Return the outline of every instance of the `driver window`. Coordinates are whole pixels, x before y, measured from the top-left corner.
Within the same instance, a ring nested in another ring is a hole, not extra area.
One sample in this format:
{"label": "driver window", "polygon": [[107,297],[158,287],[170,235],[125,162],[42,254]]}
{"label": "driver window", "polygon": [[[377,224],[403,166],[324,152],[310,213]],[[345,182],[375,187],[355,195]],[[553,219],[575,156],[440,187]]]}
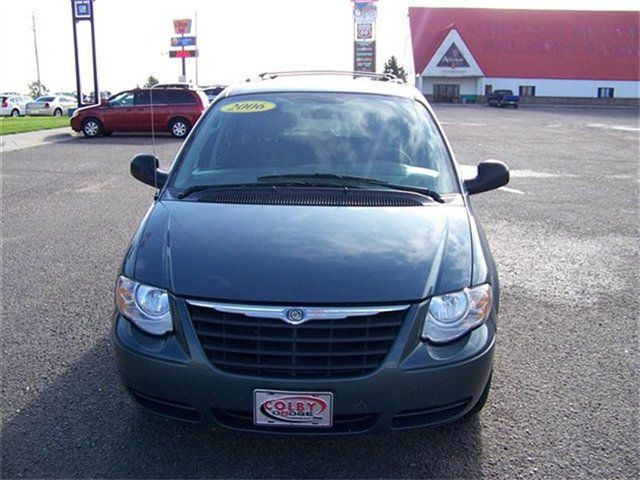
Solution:
{"label": "driver window", "polygon": [[134,96],[132,92],[126,92],[117,96],[109,101],[109,105],[112,107],[121,107],[132,106],[133,102]]}

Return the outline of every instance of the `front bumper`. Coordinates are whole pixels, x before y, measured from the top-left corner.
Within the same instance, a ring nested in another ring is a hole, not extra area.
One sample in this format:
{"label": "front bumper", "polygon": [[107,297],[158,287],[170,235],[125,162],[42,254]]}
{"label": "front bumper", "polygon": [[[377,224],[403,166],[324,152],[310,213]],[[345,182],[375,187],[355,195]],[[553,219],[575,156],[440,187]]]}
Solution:
{"label": "front bumper", "polygon": [[[282,378],[265,378],[233,374],[216,369],[209,361],[201,347],[190,320],[184,300],[174,299],[174,319],[177,333],[161,337],[153,337],[143,333],[117,312],[114,316],[112,334],[115,359],[122,382],[135,401],[155,413],[185,421],[245,431],[293,434],[348,434],[385,431],[436,425],[456,420],[471,410],[483,392],[492,370],[495,329],[495,316],[460,340],[445,346],[428,345],[418,341],[425,305],[415,305],[411,307],[396,340],[380,368],[370,374],[352,378],[308,379]],[[332,392],[334,399],[334,425],[331,429],[320,428],[257,427],[253,423],[253,393],[255,389],[268,389],[285,391]]]}

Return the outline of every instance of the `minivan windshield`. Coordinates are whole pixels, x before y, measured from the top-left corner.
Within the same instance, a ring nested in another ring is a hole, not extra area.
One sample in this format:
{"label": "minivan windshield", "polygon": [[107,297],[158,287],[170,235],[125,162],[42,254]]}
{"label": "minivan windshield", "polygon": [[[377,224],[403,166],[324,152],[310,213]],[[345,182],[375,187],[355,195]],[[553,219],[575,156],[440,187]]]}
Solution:
{"label": "minivan windshield", "polygon": [[290,92],[243,95],[227,98],[219,102],[206,115],[178,160],[170,187],[183,190],[199,186],[234,185],[261,182],[272,176],[306,176],[318,174],[318,178],[335,175],[364,177],[394,184],[428,189],[441,194],[459,192],[450,158],[443,139],[427,109],[414,99],[368,94],[340,93]]}

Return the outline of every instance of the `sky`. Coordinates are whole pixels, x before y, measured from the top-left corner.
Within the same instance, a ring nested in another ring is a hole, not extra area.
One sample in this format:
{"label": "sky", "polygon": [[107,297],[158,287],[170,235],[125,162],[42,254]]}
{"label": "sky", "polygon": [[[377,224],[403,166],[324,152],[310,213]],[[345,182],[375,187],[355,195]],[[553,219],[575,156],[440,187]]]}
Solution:
{"label": "sky", "polygon": [[[240,81],[264,71],[300,69],[353,69],[353,33],[352,4],[349,0],[95,0],[96,36],[99,89],[115,92],[144,84],[149,74],[164,82],[177,82],[182,62],[168,56],[173,28],[172,19],[198,17],[198,81],[199,85],[224,84]],[[35,14],[41,81],[51,92],[75,91],[75,74],[70,0],[4,0],[2,6],[0,34],[0,91],[27,92],[27,84],[37,78],[31,13]],[[413,70],[407,12],[409,6],[456,7],[639,10],[634,0],[610,0],[606,2],[587,0],[379,0],[376,38],[378,71],[391,55],[395,55],[411,74]],[[85,94],[93,90],[89,22],[80,22],[78,28],[82,84]],[[196,81],[195,60],[187,59],[187,80]]]}

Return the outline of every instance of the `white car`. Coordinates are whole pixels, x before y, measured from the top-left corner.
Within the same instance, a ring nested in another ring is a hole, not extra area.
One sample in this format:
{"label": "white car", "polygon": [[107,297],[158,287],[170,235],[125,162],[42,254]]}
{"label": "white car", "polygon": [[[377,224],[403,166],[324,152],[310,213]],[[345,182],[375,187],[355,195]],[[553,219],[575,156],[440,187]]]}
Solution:
{"label": "white car", "polygon": [[77,100],[72,97],[60,95],[54,95],[50,96],[43,96],[39,97],[34,101],[28,103],[26,109],[27,115],[38,116],[36,115],[59,116],[68,115],[70,107],[71,108],[77,107]]}
{"label": "white car", "polygon": [[1,94],[0,97],[0,116],[8,116],[17,117],[23,115],[25,115],[27,102],[28,103],[32,101],[30,97],[18,94],[12,95]]}

